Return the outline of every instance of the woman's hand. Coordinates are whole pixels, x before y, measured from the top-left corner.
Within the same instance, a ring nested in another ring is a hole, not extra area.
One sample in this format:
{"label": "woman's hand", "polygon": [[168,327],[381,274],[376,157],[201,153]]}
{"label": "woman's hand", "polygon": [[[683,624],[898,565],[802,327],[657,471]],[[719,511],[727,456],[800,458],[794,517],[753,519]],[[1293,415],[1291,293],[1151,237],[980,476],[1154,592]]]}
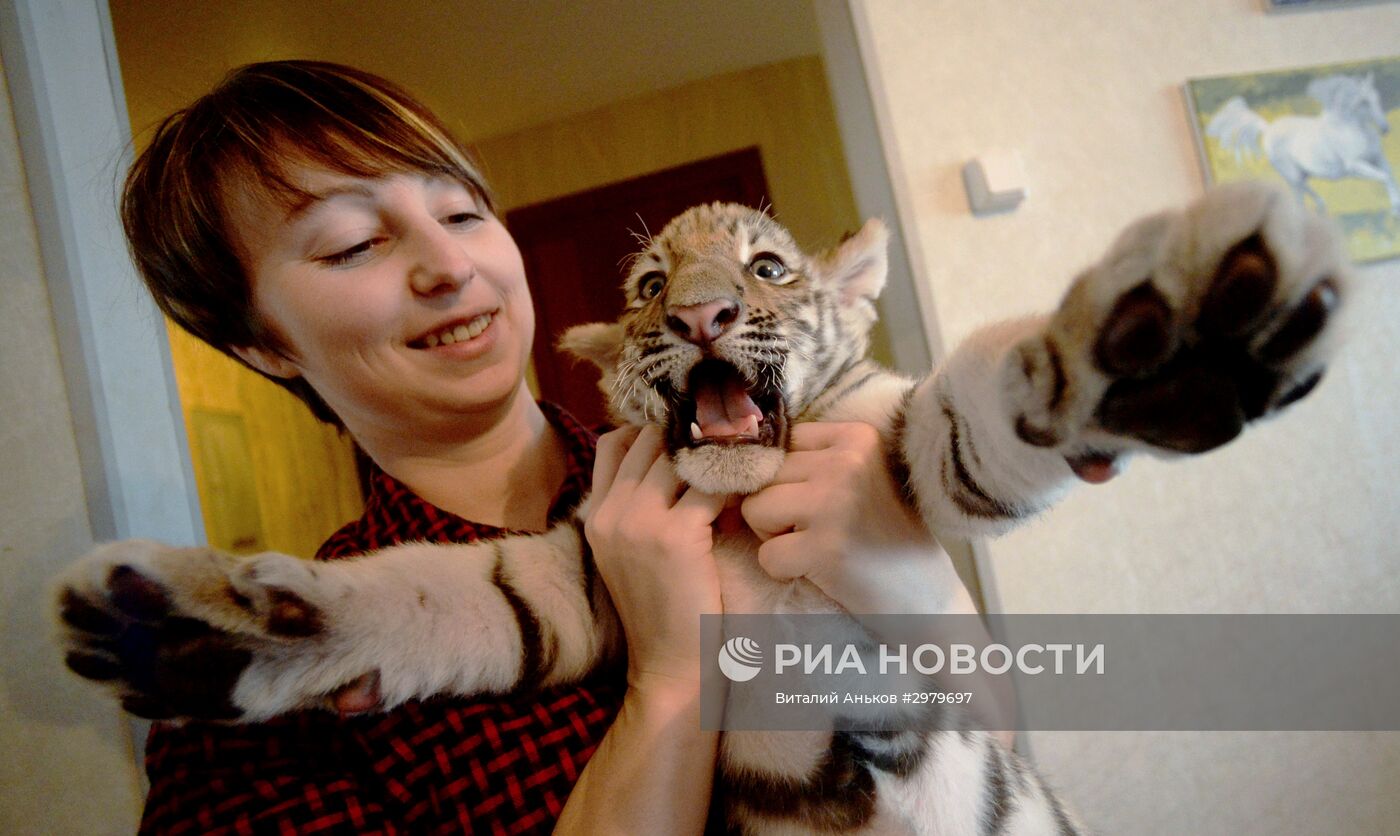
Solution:
{"label": "woman's hand", "polygon": [[651,425],[645,429],[627,428],[605,434],[599,441],[594,469],[593,490],[586,513],[585,534],[595,556],[598,570],[620,616],[628,646],[629,682],[634,687],[679,683],[697,689],[700,671],[700,614],[722,612],[718,576],[712,552],[713,540],[711,525],[724,505],[725,497],[705,494],[681,484],[663,450],[661,430]]}
{"label": "woman's hand", "polygon": [[970,608],[970,600],[948,557],[920,519],[899,499],[877,431],[866,423],[799,423],[792,428],[789,454],[771,486],[744,499],[740,509],[745,520],[762,541],[758,561],[768,574],[779,579],[805,577],[851,613],[940,612]]}
{"label": "woman's hand", "polygon": [[569,796],[556,827],[556,834],[699,833],[705,829],[719,733],[700,728],[700,614],[722,611],[711,525],[724,505],[724,499],[684,487],[663,451],[661,430],[624,428],[602,436],[597,447],[592,492],[585,511],[585,535],[622,623],[628,647],[628,690],[619,714]]}
{"label": "woman's hand", "polygon": [[[899,498],[877,430],[864,423],[801,423],[792,428],[790,452],[771,486],[744,499],[740,509],[746,522],[760,536],[759,563],[769,575],[781,579],[804,577],[854,615],[903,613],[974,614],[977,609],[945,550]],[[1014,718],[1014,695],[1003,680],[992,681],[980,676],[976,687],[996,701],[990,717]],[[912,632],[882,636],[887,642],[912,644],[943,641],[946,637],[924,634],[920,621],[896,622],[907,625]],[[993,732],[1010,749],[1014,744],[1014,732]],[[977,639],[990,642],[984,631]]]}

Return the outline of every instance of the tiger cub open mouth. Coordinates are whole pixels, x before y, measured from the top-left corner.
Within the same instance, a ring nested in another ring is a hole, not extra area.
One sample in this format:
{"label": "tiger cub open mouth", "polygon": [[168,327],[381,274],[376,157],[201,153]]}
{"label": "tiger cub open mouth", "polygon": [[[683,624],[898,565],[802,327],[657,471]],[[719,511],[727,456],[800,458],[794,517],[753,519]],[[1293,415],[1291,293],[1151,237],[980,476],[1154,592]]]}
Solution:
{"label": "tiger cub open mouth", "polygon": [[752,445],[771,447],[779,446],[785,436],[786,412],[782,397],[776,389],[752,382],[732,364],[724,360],[709,358],[698,363],[689,373],[685,396],[680,394],[672,404],[671,439],[672,449],[698,448],[715,445],[729,446]]}

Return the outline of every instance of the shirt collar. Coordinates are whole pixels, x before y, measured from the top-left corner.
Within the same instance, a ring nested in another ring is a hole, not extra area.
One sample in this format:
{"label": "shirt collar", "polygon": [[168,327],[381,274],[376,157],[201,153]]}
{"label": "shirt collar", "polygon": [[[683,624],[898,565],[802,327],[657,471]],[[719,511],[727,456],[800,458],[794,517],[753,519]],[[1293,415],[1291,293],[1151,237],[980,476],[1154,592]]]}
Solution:
{"label": "shirt collar", "polygon": [[[598,433],[584,426],[562,407],[546,401],[539,401],[540,409],[555,430],[564,446],[566,471],[564,479],[550,504],[547,522],[552,525],[567,516],[582,501],[590,486]],[[407,510],[412,517],[431,521],[434,527],[463,527],[473,529],[477,535],[472,539],[485,539],[520,532],[470,521],[435,506],[420,497],[402,482],[372,464],[366,503],[366,517],[372,518],[391,508]]]}

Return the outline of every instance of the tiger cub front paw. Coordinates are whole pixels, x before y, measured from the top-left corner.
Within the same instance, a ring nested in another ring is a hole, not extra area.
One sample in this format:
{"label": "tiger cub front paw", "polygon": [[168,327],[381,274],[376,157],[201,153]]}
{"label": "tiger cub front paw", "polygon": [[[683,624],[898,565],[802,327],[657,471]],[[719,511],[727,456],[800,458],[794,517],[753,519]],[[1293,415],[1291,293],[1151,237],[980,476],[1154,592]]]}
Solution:
{"label": "tiger cub front paw", "polygon": [[1187,210],[1150,216],[1126,229],[1104,259],[1078,277],[1044,331],[1017,345],[1004,372],[1017,434],[1027,443],[1062,450],[1079,477],[1098,482],[1113,476],[1115,455],[1137,448],[1186,454],[1204,452],[1234,439],[1248,422],[1277,411],[1307,395],[1320,380],[1337,340],[1337,313],[1347,294],[1348,264],[1331,223],[1302,209],[1287,193],[1264,184],[1242,183],[1215,188]]}
{"label": "tiger cub front paw", "polygon": [[174,548],[150,541],[134,540],[102,545],[68,569],[57,586],[57,605],[66,664],[78,675],[108,687],[130,713],[153,719],[185,718],[236,720],[247,716],[251,707],[238,687],[251,670],[274,661],[296,643],[317,639],[326,629],[322,610],[312,599],[315,569],[304,561],[277,553],[240,558],[204,548]]}

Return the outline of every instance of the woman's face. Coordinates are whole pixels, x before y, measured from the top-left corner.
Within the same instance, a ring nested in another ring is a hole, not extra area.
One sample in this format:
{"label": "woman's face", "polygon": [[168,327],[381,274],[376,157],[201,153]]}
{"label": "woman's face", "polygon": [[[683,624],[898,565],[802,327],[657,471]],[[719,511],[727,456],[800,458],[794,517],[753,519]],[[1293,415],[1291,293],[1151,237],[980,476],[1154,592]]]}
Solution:
{"label": "woman's face", "polygon": [[386,428],[401,433],[431,426],[431,421],[494,409],[511,401],[522,384],[534,331],[534,315],[519,250],[499,220],[481,206],[471,191],[452,178],[423,174],[398,174],[377,178],[357,177],[315,168],[292,169],[292,182],[314,197],[291,209],[243,193],[229,196],[229,215],[252,280],[255,306],[288,345],[287,357],[254,348],[239,352],[256,367],[279,377],[303,376],[354,433]]}

